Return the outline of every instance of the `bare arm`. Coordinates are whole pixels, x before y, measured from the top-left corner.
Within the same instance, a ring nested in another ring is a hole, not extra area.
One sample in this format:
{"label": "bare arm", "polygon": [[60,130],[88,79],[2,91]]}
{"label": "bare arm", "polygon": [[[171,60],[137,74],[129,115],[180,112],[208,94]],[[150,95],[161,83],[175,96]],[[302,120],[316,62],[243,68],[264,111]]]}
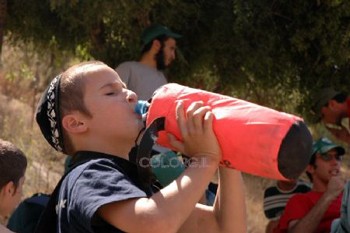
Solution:
{"label": "bare arm", "polygon": [[334,128],[326,125],[327,130],[331,132],[337,139],[349,144],[350,144],[350,134],[346,127],[345,127],[342,125],[337,125],[337,128]]}
{"label": "bare arm", "polygon": [[315,231],[320,223],[322,218],[324,214],[327,210],[329,206],[341,192],[344,186],[344,181],[342,177],[338,176],[333,176],[330,180],[328,185],[327,190],[322,196],[316,204],[309,212],[305,217],[299,220],[294,220],[289,223],[288,232],[291,233],[311,233]]}
{"label": "bare arm", "polygon": [[220,179],[218,194],[214,207],[215,215],[219,225],[221,232],[233,232],[238,233],[247,231],[246,212],[245,193],[245,189],[243,180],[240,172],[229,168],[220,167],[219,171]]}
{"label": "bare arm", "polygon": [[179,232],[187,233],[188,232],[194,233],[209,232],[233,232],[238,233],[243,232],[247,232],[246,211],[245,201],[244,184],[240,172],[233,169],[226,168],[222,168],[219,169],[220,176],[218,193],[213,207],[206,206],[198,204]]}

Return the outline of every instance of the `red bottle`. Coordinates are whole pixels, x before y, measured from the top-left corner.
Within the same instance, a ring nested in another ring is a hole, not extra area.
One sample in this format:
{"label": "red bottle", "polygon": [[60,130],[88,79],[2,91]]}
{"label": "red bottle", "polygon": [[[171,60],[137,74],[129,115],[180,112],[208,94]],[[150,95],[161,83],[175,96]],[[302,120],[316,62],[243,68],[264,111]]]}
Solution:
{"label": "red bottle", "polygon": [[194,101],[202,101],[211,107],[215,117],[213,124],[214,131],[220,144],[222,152],[222,158],[221,165],[232,168],[255,175],[275,179],[293,179],[299,177],[307,165],[311,156],[312,141],[312,137],[302,118],[293,115],[278,111],[243,100],[198,89],[191,88],[177,84],[170,83],[159,88],[154,94],[151,100],[146,119],[146,126],[149,126],[156,118],[165,117],[165,130],[159,132],[158,136],[157,143],[163,146],[171,148],[165,132],[171,133],[181,140],[181,136],[176,119],[175,107],[178,101],[183,101],[185,109]]}

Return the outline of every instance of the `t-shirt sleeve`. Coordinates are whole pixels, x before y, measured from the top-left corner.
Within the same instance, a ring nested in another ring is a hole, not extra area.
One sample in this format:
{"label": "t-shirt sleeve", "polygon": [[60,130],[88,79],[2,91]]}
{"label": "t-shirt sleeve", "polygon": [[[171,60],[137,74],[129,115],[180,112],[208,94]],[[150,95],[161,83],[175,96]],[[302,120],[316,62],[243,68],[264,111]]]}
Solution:
{"label": "t-shirt sleeve", "polygon": [[290,221],[300,219],[304,217],[309,211],[310,209],[310,205],[309,200],[306,196],[298,194],[295,194],[295,195],[291,197],[287,204],[283,214],[280,219],[279,226],[278,226],[281,231],[279,232],[285,232],[288,228]]}
{"label": "t-shirt sleeve", "polygon": [[95,163],[87,167],[81,174],[73,187],[71,195],[70,206],[73,210],[71,214],[75,215],[76,218],[83,223],[92,222],[92,219],[98,208],[106,204],[134,198],[147,197],[146,193],[136,186],[128,177],[115,167],[109,166],[108,161]]}
{"label": "t-shirt sleeve", "polygon": [[284,194],[281,194],[275,186],[271,186],[265,190],[264,195],[263,206],[265,217],[270,220],[277,220],[283,212],[285,200],[288,197]]}
{"label": "t-shirt sleeve", "polygon": [[272,195],[270,194],[271,192],[272,187],[267,188],[264,192],[263,201],[263,206],[265,217],[269,219],[272,218],[272,217],[268,210],[268,198]]}
{"label": "t-shirt sleeve", "polygon": [[129,81],[130,83],[129,77],[130,79],[130,65],[129,67],[128,63],[122,63],[115,69],[121,79],[127,86],[127,88],[130,84]]}

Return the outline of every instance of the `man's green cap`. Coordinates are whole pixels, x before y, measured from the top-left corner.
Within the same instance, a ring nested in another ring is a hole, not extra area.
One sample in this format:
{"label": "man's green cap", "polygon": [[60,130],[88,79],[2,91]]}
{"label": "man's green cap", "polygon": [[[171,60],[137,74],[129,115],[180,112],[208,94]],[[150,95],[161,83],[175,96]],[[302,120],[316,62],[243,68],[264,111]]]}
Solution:
{"label": "man's green cap", "polygon": [[158,24],[153,24],[144,30],[141,36],[142,47],[149,43],[156,38],[163,35],[176,39],[182,37],[182,35],[172,32],[168,27]]}
{"label": "man's green cap", "polygon": [[341,146],[334,143],[329,139],[325,137],[321,137],[321,138],[314,142],[313,145],[312,150],[312,154],[318,153],[323,154],[324,154],[333,149],[336,149],[339,155],[344,155],[345,153],[345,149]]}
{"label": "man's green cap", "polygon": [[319,118],[321,115],[321,111],[322,107],[326,105],[328,102],[330,100],[336,96],[337,95],[341,93],[342,92],[337,91],[330,87],[326,88],[324,88],[317,92],[314,98],[313,106],[312,109],[315,115]]}

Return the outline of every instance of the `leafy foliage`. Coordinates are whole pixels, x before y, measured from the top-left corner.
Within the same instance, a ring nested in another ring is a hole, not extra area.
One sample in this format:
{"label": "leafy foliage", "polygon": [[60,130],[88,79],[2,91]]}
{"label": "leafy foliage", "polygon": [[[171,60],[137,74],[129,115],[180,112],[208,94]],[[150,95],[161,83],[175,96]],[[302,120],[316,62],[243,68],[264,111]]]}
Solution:
{"label": "leafy foliage", "polygon": [[168,80],[225,94],[233,95],[284,111],[297,112],[310,120],[309,110],[312,103],[311,98],[322,86],[332,85],[339,89],[348,89],[350,82],[349,76],[350,34],[350,2],[345,0],[315,0],[311,1],[297,0],[292,1],[248,0],[225,0],[221,1],[201,0],[116,0],[112,1],[96,0],[44,0],[39,3],[34,0],[17,0],[8,2],[8,14],[6,32],[11,41],[32,41],[39,49],[70,51],[83,60],[94,58],[102,61],[115,68],[121,61],[138,59],[140,48],[139,36],[144,28],[151,23],[156,22],[166,25],[184,36],[179,41],[178,59],[168,71]]}

